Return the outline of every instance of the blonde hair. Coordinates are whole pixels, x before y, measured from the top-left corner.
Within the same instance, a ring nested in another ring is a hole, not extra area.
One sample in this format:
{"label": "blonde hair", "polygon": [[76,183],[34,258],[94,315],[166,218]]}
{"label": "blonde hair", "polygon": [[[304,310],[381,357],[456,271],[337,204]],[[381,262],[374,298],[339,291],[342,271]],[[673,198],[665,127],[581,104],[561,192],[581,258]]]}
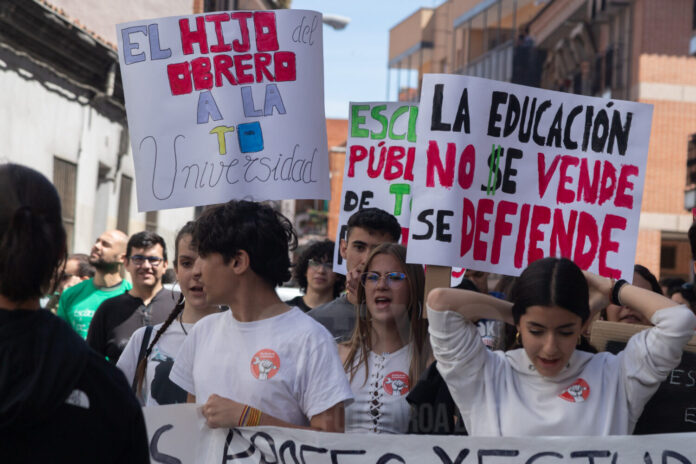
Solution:
{"label": "blonde hair", "polygon": [[[422,265],[406,263],[406,248],[401,245],[392,243],[384,243],[375,248],[368,257],[364,271],[368,271],[373,260],[377,255],[384,254],[390,255],[396,258],[407,277],[406,281],[409,292],[409,300],[407,310],[409,318],[409,337],[411,360],[409,371],[410,385],[414,385],[424,371],[431,356],[431,349],[428,337],[428,320],[423,318],[423,299],[425,284],[425,277]],[[349,374],[350,382],[359,368],[364,365],[365,371],[365,380],[370,375],[367,360],[368,353],[372,350],[372,324],[370,312],[365,308],[366,300],[365,290],[362,282],[358,288],[357,294],[358,304],[356,308],[356,325],[350,340],[345,344],[350,348],[344,364],[344,370]]]}

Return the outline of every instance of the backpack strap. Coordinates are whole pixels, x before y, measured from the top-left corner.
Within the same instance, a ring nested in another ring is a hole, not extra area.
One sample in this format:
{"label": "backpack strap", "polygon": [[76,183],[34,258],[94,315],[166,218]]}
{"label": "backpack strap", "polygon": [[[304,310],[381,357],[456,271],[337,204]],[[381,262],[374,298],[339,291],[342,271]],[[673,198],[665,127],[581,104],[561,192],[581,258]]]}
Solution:
{"label": "backpack strap", "polygon": [[[136,365],[136,373],[137,371],[137,367],[145,356],[149,343],[153,329],[153,325],[147,325],[145,331],[141,344]],[[137,380],[135,374],[132,383],[132,391],[136,393],[137,385]]]}

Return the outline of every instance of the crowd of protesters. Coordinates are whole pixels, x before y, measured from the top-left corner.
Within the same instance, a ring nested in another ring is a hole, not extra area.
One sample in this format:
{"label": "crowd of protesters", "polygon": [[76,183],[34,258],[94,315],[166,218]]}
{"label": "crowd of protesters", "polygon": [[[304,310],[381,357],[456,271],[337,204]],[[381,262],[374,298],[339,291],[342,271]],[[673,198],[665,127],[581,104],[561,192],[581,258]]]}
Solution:
{"label": "crowd of protesters", "polygon": [[[660,282],[643,266],[636,265],[633,285],[584,272],[566,258],[546,258],[531,264],[517,279],[505,278],[490,292],[486,273],[472,272],[457,289],[434,289],[424,302],[425,277],[423,266],[406,263],[406,248],[398,244],[402,230],[393,215],[375,208],[362,209],[352,216],[337,249],[348,270],[345,277],[333,272],[334,243],[329,240],[311,243],[290,263],[298,239],[290,221],[266,204],[237,200],[207,208],[197,220],[183,225],[175,240],[173,267],[180,291],[169,290],[161,283],[169,264],[166,243],[157,233],[108,231],[99,236],[89,255],[66,255],[66,238],[56,189],[37,171],[9,163],[0,167],[0,455],[31,463],[59,453],[74,462],[148,462],[147,443],[141,407],[188,402],[199,403],[209,428],[270,425],[336,432],[462,434],[486,436],[631,434],[645,405],[681,358],[682,350],[696,329],[694,286],[682,281]],[[597,318],[650,326],[634,336],[620,353],[595,352],[585,338]],[[293,276],[305,295],[283,303],[275,290]],[[696,245],[696,228],[689,236]]]}

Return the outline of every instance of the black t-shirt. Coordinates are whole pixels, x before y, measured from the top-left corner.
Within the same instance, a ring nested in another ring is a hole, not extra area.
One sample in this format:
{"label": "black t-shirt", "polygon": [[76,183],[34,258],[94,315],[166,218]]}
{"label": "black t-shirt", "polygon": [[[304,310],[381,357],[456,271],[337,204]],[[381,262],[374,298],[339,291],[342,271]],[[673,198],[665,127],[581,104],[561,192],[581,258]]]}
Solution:
{"label": "black t-shirt", "polygon": [[301,295],[299,295],[294,298],[286,301],[285,302],[285,303],[291,306],[295,306],[299,307],[302,311],[306,313],[312,309],[312,308],[307,305]]}
{"label": "black t-shirt", "polygon": [[128,292],[106,300],[101,304],[95,313],[90,325],[88,334],[86,339],[89,346],[115,364],[135,330],[141,327],[163,323],[174,308],[179,297],[178,292],[173,292],[163,287],[153,298],[148,305],[144,305],[142,300],[133,296]]}
{"label": "black t-shirt", "polygon": [[148,442],[142,411],[122,373],[88,348],[84,342],[66,323],[44,310],[0,311],[0,384],[0,463],[56,462],[77,463],[149,463]]}

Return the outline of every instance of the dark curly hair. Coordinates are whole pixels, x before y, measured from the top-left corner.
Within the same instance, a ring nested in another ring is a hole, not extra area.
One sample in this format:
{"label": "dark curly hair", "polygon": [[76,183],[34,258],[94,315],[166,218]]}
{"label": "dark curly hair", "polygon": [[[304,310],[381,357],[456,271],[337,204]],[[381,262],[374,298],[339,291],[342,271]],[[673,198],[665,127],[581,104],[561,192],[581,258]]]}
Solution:
{"label": "dark curly hair", "polygon": [[291,277],[289,252],[297,247],[297,237],[292,225],[287,218],[266,204],[242,200],[232,200],[227,203],[206,209],[196,222],[192,236],[192,243],[197,247],[199,255],[204,258],[213,253],[219,253],[226,264],[243,249],[249,256],[251,269],[260,277],[273,287],[280,285]]}
{"label": "dark curly hair", "polygon": [[[306,292],[308,284],[307,277],[308,264],[310,259],[314,259],[323,262],[327,262],[331,263],[333,260],[335,243],[329,239],[322,241],[315,241],[308,245],[299,255],[296,259],[293,269],[293,277],[298,284],[302,292]],[[333,295],[335,299],[343,290],[345,286],[345,276],[336,273],[336,280],[334,284]]]}

